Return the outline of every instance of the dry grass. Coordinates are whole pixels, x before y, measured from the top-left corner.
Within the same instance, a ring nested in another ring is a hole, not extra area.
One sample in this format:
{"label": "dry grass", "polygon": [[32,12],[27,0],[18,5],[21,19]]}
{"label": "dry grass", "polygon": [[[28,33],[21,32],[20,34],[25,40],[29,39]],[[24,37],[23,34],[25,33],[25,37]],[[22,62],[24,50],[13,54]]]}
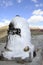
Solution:
{"label": "dry grass", "polygon": [[3,37],[7,36],[7,34],[8,26],[3,26],[5,27],[1,27],[0,30],[0,38],[4,38]]}
{"label": "dry grass", "polygon": [[[5,27],[1,27],[0,30],[0,42],[2,42],[6,40],[7,33],[8,27],[9,26],[3,26]],[[31,29],[31,35],[41,35],[39,34],[43,35],[43,29],[32,29],[31,27],[30,31]]]}
{"label": "dry grass", "polygon": [[35,29],[31,29],[31,34],[34,35],[43,35],[43,29],[37,29],[39,28]]}

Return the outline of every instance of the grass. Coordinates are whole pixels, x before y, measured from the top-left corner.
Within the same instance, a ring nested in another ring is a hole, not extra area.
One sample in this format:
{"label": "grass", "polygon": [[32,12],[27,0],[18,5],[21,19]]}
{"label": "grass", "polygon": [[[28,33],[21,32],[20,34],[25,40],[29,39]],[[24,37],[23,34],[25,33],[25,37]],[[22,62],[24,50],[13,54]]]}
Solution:
{"label": "grass", "polygon": [[31,35],[43,35],[43,29],[31,29]]}
{"label": "grass", "polygon": [[3,26],[5,27],[1,27],[0,30],[0,38],[4,38],[3,37],[7,36],[7,34],[8,26]]}
{"label": "grass", "polygon": [[[0,30],[0,42],[6,42],[7,33],[8,27],[9,26],[3,26],[5,27],[1,27]],[[43,35],[43,29],[30,29],[31,33],[31,35]]]}

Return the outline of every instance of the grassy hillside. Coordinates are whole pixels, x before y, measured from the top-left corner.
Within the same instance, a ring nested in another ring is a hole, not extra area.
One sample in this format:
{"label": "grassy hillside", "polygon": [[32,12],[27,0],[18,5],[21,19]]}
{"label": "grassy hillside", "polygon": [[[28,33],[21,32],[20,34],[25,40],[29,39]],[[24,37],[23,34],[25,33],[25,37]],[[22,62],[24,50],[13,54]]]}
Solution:
{"label": "grassy hillside", "polygon": [[29,29],[31,30],[31,34],[34,35],[43,35],[43,29],[38,29],[40,28],[36,29]]}
{"label": "grassy hillside", "polygon": [[[5,42],[6,40],[7,34],[8,26],[3,26],[5,27],[1,27],[0,30],[0,42]],[[36,28],[38,29],[33,28],[29,29],[31,30],[31,35],[43,35],[43,29],[40,29]]]}
{"label": "grassy hillside", "polygon": [[[41,34],[42,36],[43,32],[43,29],[35,28],[30,28],[31,34],[33,35],[37,35]],[[7,35],[8,26],[3,26],[5,27],[1,27],[0,30],[0,38],[1,38]]]}
{"label": "grassy hillside", "polygon": [[1,27],[0,30],[0,38],[4,38],[3,37],[7,36],[7,34],[8,26],[3,26],[5,27]]}

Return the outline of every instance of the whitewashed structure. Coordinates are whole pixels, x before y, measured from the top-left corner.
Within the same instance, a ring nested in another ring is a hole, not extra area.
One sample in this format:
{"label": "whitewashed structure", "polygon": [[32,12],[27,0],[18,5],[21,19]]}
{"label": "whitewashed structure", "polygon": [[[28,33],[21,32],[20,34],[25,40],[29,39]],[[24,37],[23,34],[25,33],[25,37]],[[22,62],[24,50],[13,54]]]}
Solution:
{"label": "whitewashed structure", "polygon": [[21,59],[29,58],[33,59],[34,46],[31,42],[31,35],[29,25],[27,21],[28,20],[26,20],[23,18],[19,16],[17,16],[13,19],[12,20],[9,25],[8,35],[8,39],[6,45],[6,46],[2,54],[4,58],[7,58],[8,60],[12,60],[12,58],[16,58],[21,57]]}

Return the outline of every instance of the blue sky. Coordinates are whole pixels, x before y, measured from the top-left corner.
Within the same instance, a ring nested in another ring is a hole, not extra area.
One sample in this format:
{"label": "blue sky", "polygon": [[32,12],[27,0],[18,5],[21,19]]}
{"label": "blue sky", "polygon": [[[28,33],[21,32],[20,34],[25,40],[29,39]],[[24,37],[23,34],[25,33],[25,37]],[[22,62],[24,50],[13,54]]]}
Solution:
{"label": "blue sky", "polygon": [[1,26],[9,24],[10,20],[13,20],[11,19],[17,15],[21,15],[19,16],[23,17],[28,20],[30,26],[34,26],[38,27],[36,26],[43,27],[43,0],[0,0],[0,26],[3,25]]}

